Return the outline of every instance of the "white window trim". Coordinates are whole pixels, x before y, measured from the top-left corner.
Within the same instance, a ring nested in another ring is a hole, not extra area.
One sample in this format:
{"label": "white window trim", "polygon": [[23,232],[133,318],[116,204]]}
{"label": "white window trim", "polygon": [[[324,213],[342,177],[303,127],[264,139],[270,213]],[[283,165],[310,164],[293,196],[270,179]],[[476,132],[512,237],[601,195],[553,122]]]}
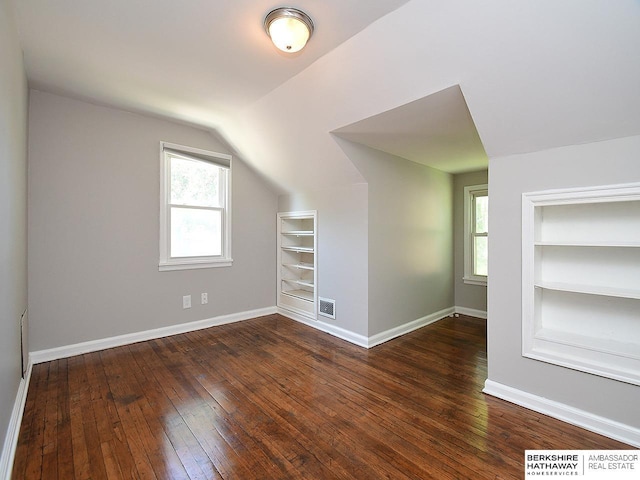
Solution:
{"label": "white window trim", "polygon": [[464,269],[463,282],[466,284],[487,286],[487,276],[475,275],[473,272],[473,247],[471,239],[473,228],[473,204],[474,196],[481,194],[488,194],[488,184],[483,184],[464,187]]}
{"label": "white window trim", "polygon": [[[228,267],[232,265],[233,261],[231,253],[231,200],[232,170],[231,165],[232,159],[231,155],[213,152],[166,142],[160,142],[160,243],[159,271],[168,271],[222,267]],[[170,181],[170,164],[165,157],[165,149],[181,152],[187,156],[191,155],[205,159],[209,159],[215,164],[217,159],[222,167],[228,163],[227,182],[225,190],[226,197],[225,208],[223,212],[223,223],[222,256],[213,256],[182,258],[171,258],[169,254],[170,243],[169,196],[171,190]]]}

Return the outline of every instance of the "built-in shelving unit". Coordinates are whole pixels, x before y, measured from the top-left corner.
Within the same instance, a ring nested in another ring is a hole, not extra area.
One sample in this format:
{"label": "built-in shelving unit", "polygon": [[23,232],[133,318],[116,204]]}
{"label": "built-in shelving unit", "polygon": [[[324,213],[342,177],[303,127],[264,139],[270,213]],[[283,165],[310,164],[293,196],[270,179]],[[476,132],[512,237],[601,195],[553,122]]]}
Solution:
{"label": "built-in shelving unit", "polygon": [[640,385],[640,183],[583,189],[558,190],[523,194],[523,355],[529,357],[634,384]]}
{"label": "built-in shelving unit", "polygon": [[316,312],[317,294],[316,290],[317,268],[316,236],[317,232],[317,211],[303,211],[299,212],[284,212],[278,213],[278,261],[278,307],[282,308],[311,319],[316,319]]}

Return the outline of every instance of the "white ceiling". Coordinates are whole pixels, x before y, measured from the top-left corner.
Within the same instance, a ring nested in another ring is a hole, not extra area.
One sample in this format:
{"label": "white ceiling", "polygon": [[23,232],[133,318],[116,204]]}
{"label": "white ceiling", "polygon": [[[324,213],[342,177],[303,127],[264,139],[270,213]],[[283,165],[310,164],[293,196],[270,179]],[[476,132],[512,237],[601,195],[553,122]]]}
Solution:
{"label": "white ceiling", "polygon": [[[311,15],[315,24],[315,33],[307,47],[299,54],[287,55],[274,48],[261,26],[265,15],[277,5],[270,0],[203,1],[111,1],[42,0],[14,1],[29,80],[31,87],[139,111],[162,115],[216,129],[233,113],[245,109],[382,16],[396,9],[409,0],[325,0],[321,3],[308,0],[300,0],[294,5]],[[391,111],[339,131],[344,137],[402,157],[454,173],[486,167],[487,159],[460,90],[456,89]]]}
{"label": "white ceiling", "polygon": [[338,129],[331,132],[345,139],[372,147],[390,154],[451,173],[461,173],[488,167],[488,159],[468,109],[460,87],[456,85],[409,103]]}
{"label": "white ceiling", "polygon": [[365,181],[329,132],[450,172],[486,167],[487,159],[640,134],[640,2],[636,0],[488,0],[482,3],[475,0],[298,0],[293,4],[313,16],[317,29],[306,49],[291,57],[275,49],[261,27],[264,16],[277,5],[265,0],[102,0],[11,0],[16,11],[28,78],[33,87],[130,110],[165,116],[211,129],[238,155],[282,192],[302,191],[324,185],[349,185]]}
{"label": "white ceiling", "polygon": [[384,15],[404,4],[409,0],[296,0],[293,5],[307,12],[313,19],[316,29],[307,47],[298,54],[288,55],[278,51],[263,30],[263,19],[270,10],[281,5],[271,0],[81,0],[12,0],[16,11],[28,79],[32,87],[119,106],[168,116],[215,128],[226,115],[245,108]]}

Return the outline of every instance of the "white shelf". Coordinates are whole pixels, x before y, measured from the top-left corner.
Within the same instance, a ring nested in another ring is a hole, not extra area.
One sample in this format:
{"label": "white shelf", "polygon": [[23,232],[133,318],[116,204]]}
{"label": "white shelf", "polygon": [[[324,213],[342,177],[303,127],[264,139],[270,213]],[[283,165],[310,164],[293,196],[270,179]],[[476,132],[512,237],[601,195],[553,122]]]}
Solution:
{"label": "white shelf", "polygon": [[290,290],[282,291],[282,294],[301,299],[307,301],[313,302],[314,300],[314,293],[306,290],[298,289],[296,290]]}
{"label": "white shelf", "polygon": [[596,338],[589,336],[549,329],[540,329],[536,334],[537,339],[573,347],[584,348],[597,352],[640,360],[640,349],[637,344],[630,342],[624,342],[616,340]]}
{"label": "white shelf", "polygon": [[640,242],[586,242],[564,241],[536,241],[533,245],[540,246],[549,246],[572,247],[598,247],[621,248],[640,248]]}
{"label": "white shelf", "polygon": [[301,230],[299,231],[292,231],[282,232],[281,234],[283,235],[300,237],[303,236],[314,236],[314,231]]}
{"label": "white shelf", "polygon": [[640,288],[634,288],[632,289],[593,285],[579,284],[560,282],[543,281],[535,282],[535,287],[551,290],[585,294],[636,299],[640,299]]}
{"label": "white shelf", "polygon": [[307,270],[311,271],[315,270],[315,268],[313,264],[301,262],[300,263],[292,264],[286,263],[282,265],[286,267],[288,268],[295,269]]}
{"label": "white shelf", "polygon": [[282,250],[289,251],[297,253],[314,253],[314,248],[310,247],[287,246],[281,246]]}
{"label": "white shelf", "polygon": [[298,285],[308,287],[313,289],[314,285],[313,279],[309,280],[301,279],[283,279],[284,282],[286,282]]}

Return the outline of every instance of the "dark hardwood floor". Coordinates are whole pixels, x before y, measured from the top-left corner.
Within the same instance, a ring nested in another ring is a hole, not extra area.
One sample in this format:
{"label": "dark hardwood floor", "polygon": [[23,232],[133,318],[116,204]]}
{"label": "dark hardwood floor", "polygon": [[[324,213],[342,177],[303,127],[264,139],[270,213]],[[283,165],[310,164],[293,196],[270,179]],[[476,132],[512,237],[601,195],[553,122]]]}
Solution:
{"label": "dark hardwood floor", "polygon": [[448,318],[367,351],[278,315],[275,315],[36,365],[33,370],[13,471],[13,479],[102,479],[133,478],[184,479],[341,479],[471,479],[522,478],[524,449],[629,449],[626,445],[480,393],[486,376],[485,321],[468,317]]}

